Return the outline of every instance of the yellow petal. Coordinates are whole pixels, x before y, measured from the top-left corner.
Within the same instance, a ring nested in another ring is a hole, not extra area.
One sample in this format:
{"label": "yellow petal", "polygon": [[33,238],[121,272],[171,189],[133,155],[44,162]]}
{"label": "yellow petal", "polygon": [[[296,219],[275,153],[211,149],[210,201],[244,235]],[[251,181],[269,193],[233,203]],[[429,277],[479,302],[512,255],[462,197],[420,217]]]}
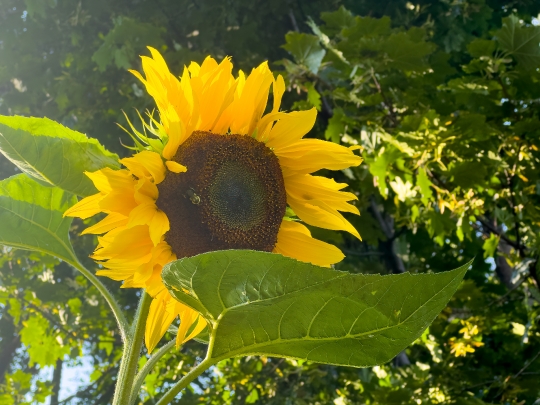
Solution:
{"label": "yellow petal", "polygon": [[168,170],[175,173],[180,173],[185,172],[187,171],[187,167],[176,162],[169,160],[171,161],[166,161],[165,163]]}
{"label": "yellow petal", "polygon": [[100,210],[107,213],[118,213],[123,215],[127,217],[132,209],[133,209],[138,205],[134,198],[133,192],[128,193],[120,190],[108,193],[105,197],[103,197],[99,203]]}
{"label": "yellow petal", "polygon": [[173,158],[178,148],[183,142],[187,136],[187,131],[184,123],[180,119],[177,112],[172,105],[169,105],[163,113],[161,113],[162,120],[166,119],[167,121],[166,132],[169,137],[163,151],[163,157],[168,160]]}
{"label": "yellow petal", "polygon": [[129,267],[131,268],[125,268],[118,270],[100,270],[96,272],[96,275],[101,276],[107,277],[111,279],[116,281],[120,281],[128,279],[128,278],[133,276],[134,270],[133,272],[133,268]]}
{"label": "yellow petal", "polygon": [[144,288],[147,281],[152,275],[155,269],[157,268],[161,269],[161,267],[153,264],[151,260],[150,262],[142,265],[137,268],[133,275],[131,284],[129,287],[124,284],[122,288]]}
{"label": "yellow petal", "polygon": [[[156,296],[162,292],[163,291],[165,291],[165,287],[162,282],[161,276],[161,272],[157,273],[155,273],[147,280],[146,285],[146,291],[152,296]],[[176,258],[175,258],[170,261],[175,260],[176,260]]]}
{"label": "yellow petal", "polygon": [[126,260],[136,260],[151,254],[151,250],[154,245],[150,239],[149,230],[147,225],[138,225],[120,232],[110,243],[107,247],[95,252],[93,256],[98,260],[114,259],[115,258]]}
{"label": "yellow petal", "polygon": [[278,233],[277,243],[274,252],[302,261],[315,264],[321,266],[327,267],[342,260],[345,256],[338,248],[334,246],[311,237],[308,229],[297,222],[287,221],[283,221]]}
{"label": "yellow petal", "polygon": [[214,71],[218,68],[218,65],[215,59],[210,56],[207,56],[203,62],[198,73],[197,74],[198,77],[203,77],[208,74],[212,73]]}
{"label": "yellow petal", "polygon": [[283,148],[296,143],[313,128],[316,119],[317,111],[314,107],[311,110],[291,112],[286,114],[282,113],[278,122],[273,126],[268,135],[266,144],[269,148],[273,148],[276,153]]}
{"label": "yellow petal", "polygon": [[169,313],[166,309],[166,304],[170,296],[168,291],[164,290],[157,296],[152,301],[146,323],[145,336],[145,343],[149,353],[154,349],[164,335],[171,324],[177,315]]}
{"label": "yellow petal", "polygon": [[317,139],[304,139],[299,141],[278,149],[275,149],[275,153],[279,158],[281,165],[292,171],[303,173],[311,173],[321,169],[338,170],[344,169],[353,166],[357,166],[362,162],[362,158],[355,155],[351,149],[331,142],[324,141]]}
{"label": "yellow petal", "polygon": [[162,211],[158,209],[155,214],[150,224],[149,223],[151,241],[156,245],[162,240],[163,236],[168,232],[170,228],[170,224],[167,215]]}
{"label": "yellow petal", "polygon": [[276,80],[274,81],[273,86],[273,108],[272,112],[278,112],[280,107],[282,98],[285,91],[285,83],[283,78],[282,75],[278,75]]}
{"label": "yellow petal", "polygon": [[155,184],[161,183],[165,177],[165,167],[161,157],[158,153],[150,151],[142,151],[131,157],[122,159],[119,161],[130,170],[133,174],[139,178],[144,177],[150,177],[154,180]]}
{"label": "yellow petal", "polygon": [[155,48],[148,46],[147,48],[149,49],[152,55],[152,57],[155,62],[159,72],[167,72],[168,68],[166,63],[161,54]]}
{"label": "yellow petal", "polygon": [[[194,338],[195,337],[206,328],[207,324],[206,320],[201,316],[199,315],[197,319],[197,323],[195,327],[191,333],[186,337],[184,339],[181,343],[181,344],[186,342]],[[178,338],[177,340],[177,348],[178,346]]]}
{"label": "yellow petal", "polygon": [[332,230],[345,230],[361,240],[361,238],[358,232],[339,212],[329,205],[319,200],[312,200],[306,202],[292,198],[288,198],[288,203],[298,217],[308,224],[319,227]]}
{"label": "yellow petal", "polygon": [[229,105],[233,100],[234,95],[235,81],[232,75],[232,64],[229,58],[224,58],[222,62],[218,65],[210,64],[206,67],[207,58],[201,68],[199,90],[195,92],[200,110],[199,111],[199,121],[196,128],[197,130],[210,131],[219,120],[221,114]]}
{"label": "yellow petal", "polygon": [[79,217],[85,219],[97,214],[101,211],[99,204],[104,197],[103,193],[97,193],[97,194],[84,198],[76,204],[68,209],[63,215],[65,218],[66,216],[73,217]]}
{"label": "yellow petal", "polygon": [[291,175],[284,175],[285,184],[287,193],[290,198],[294,199],[300,203],[308,203],[312,200],[320,200],[330,205],[337,210],[341,211],[350,212],[359,215],[358,209],[347,202],[358,198],[353,194],[348,192],[338,191],[342,185],[337,183],[332,180],[323,177],[306,174],[293,174]]}
{"label": "yellow petal", "polygon": [[135,187],[135,191],[133,197],[137,204],[155,203],[159,195],[159,190],[155,183],[146,178],[142,178],[137,181],[137,185]]}
{"label": "yellow petal", "polygon": [[128,218],[120,214],[114,213],[108,215],[102,220],[96,224],[92,226],[85,229],[80,235],[91,234],[102,234],[110,231],[111,230],[120,226],[124,226],[128,223]]}
{"label": "yellow petal", "polygon": [[134,180],[128,170],[113,170],[107,167],[94,172],[84,172],[92,181],[98,190],[107,193],[116,190],[124,189],[128,190],[132,188],[134,184]]}
{"label": "yellow petal", "polygon": [[245,83],[237,94],[235,105],[234,117],[231,123],[231,132],[234,133],[252,135],[253,132],[266,107],[270,86],[274,80],[271,72],[268,67],[268,63],[264,62],[252,71],[249,76],[245,79]]}
{"label": "yellow petal", "polygon": [[198,312],[182,304],[177,302],[175,306],[176,310],[179,314],[181,322],[178,331],[176,342],[177,349],[182,343],[186,341],[187,334],[189,330],[193,325],[198,320],[199,316]]}
{"label": "yellow petal", "polygon": [[197,77],[199,74],[201,67],[197,63],[192,61],[189,66],[188,69],[192,77]]}
{"label": "yellow petal", "polygon": [[161,241],[162,237],[170,228],[169,221],[165,213],[158,209],[156,205],[151,203],[149,204],[142,204],[137,206],[130,212],[129,221],[127,225],[128,228],[140,225],[149,227],[149,236],[155,246]]}
{"label": "yellow petal", "polygon": [[156,212],[157,208],[155,204],[151,203],[141,204],[136,206],[130,213],[129,217],[129,221],[126,227],[130,228],[134,226],[143,225],[149,226],[150,221],[152,220]]}
{"label": "yellow petal", "polygon": [[163,131],[159,131],[167,134],[168,138],[163,151],[163,156],[167,159],[171,159],[174,155],[178,147],[186,138],[189,134],[186,135],[186,125],[190,122],[195,111],[194,107],[191,81],[189,77],[189,72],[186,68],[180,81],[170,72],[164,60],[157,50],[151,48],[152,58],[146,57],[142,57],[142,64],[146,79],[136,72],[132,72],[145,86],[147,91],[154,99],[158,108],[163,126]]}

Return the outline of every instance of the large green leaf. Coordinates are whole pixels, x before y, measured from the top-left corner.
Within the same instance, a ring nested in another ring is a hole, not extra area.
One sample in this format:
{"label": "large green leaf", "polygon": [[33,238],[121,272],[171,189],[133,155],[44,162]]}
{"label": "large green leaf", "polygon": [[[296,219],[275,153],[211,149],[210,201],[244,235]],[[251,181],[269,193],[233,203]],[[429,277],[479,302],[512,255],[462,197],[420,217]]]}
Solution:
{"label": "large green leaf", "polygon": [[388,276],[352,274],[301,262],[275,254],[262,252],[229,250],[209,253],[172,262],[164,268],[162,275],[165,284],[176,299],[200,311],[210,323],[213,329],[210,345],[210,357],[216,361],[235,356],[255,354],[300,358],[323,363],[361,367],[371,366],[388,361],[419,337],[443,308],[457,288],[469,265],[445,273],[412,275],[408,273]]}
{"label": "large green leaf", "polygon": [[426,56],[432,53],[436,47],[432,44],[421,40],[415,40],[414,35],[408,32],[399,32],[391,35],[382,42],[381,46],[381,50],[386,53],[388,66],[397,69],[405,71],[415,71],[420,72],[425,70],[429,67],[425,60]]}
{"label": "large green leaf", "polygon": [[503,19],[503,27],[497,31],[495,35],[502,49],[512,54],[519,64],[520,64],[526,69],[537,69],[540,65],[540,27],[534,26],[528,27],[524,27],[516,16],[512,15]]}
{"label": "large green leaf", "polygon": [[39,251],[52,255],[69,262],[76,260],[69,240],[68,233],[72,218],[63,218],[63,212],[77,201],[75,196],[56,187],[49,187],[41,185],[24,174],[20,174],[4,180],[0,182],[0,244],[18,248]]}
{"label": "large green leaf", "polygon": [[282,46],[285,49],[294,57],[296,62],[306,67],[310,71],[315,74],[318,72],[323,58],[326,52],[320,45],[318,37],[304,33],[290,32],[286,36],[286,44]]}
{"label": "large green leaf", "polygon": [[78,195],[87,196],[97,192],[91,181],[84,175],[84,171],[95,171],[104,167],[119,168],[118,156],[108,151],[96,140],[74,131],[46,118],[23,117],[17,116],[0,116],[0,151],[21,170],[44,184],[49,184]]}

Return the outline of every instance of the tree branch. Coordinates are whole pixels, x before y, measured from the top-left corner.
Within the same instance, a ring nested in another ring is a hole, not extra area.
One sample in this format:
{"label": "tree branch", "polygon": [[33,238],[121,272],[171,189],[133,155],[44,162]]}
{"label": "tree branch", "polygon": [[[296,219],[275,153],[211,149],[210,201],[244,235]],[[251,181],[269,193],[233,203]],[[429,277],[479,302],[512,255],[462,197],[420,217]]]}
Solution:
{"label": "tree branch", "polygon": [[289,4],[289,8],[288,15],[291,22],[293,28],[295,32],[300,32],[300,30],[295,17],[291,4],[290,0],[286,2]]}
{"label": "tree branch", "polygon": [[[514,182],[515,174],[517,163],[512,167],[512,175],[509,177],[507,173],[507,181],[508,187],[510,194],[510,201],[514,222],[514,230],[516,241],[517,250],[520,257],[525,257],[525,248],[521,244],[521,237],[519,229],[519,221],[517,211],[516,209],[517,205],[515,197],[514,188]],[[521,149],[521,145],[518,150],[518,156]]]}
{"label": "tree branch", "polygon": [[514,241],[508,238],[504,232],[492,224],[489,218],[480,216],[477,219],[483,226],[490,231],[484,233],[493,233],[497,235],[509,245],[513,247],[516,251],[522,250],[526,250],[526,247],[522,245],[519,245]]}
{"label": "tree branch", "polygon": [[393,125],[392,126],[396,127],[398,123],[398,120],[394,110],[394,107],[392,101],[388,98],[384,92],[377,79],[373,68],[371,68],[371,76],[377,89],[379,93],[383,99],[385,107],[388,109],[389,115],[388,115]]}

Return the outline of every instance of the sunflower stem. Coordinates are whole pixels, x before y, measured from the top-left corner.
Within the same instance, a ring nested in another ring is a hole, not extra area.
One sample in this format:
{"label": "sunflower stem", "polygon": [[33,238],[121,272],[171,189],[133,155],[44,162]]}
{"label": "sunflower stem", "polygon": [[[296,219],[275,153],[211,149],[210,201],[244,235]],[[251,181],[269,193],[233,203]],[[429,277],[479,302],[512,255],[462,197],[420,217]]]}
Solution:
{"label": "sunflower stem", "polygon": [[153,368],[158,361],[173,348],[174,348],[176,343],[176,339],[173,339],[166,344],[162,347],[153,355],[150,358],[145,364],[139,371],[135,377],[135,378],[131,392],[130,404],[134,404],[137,398],[138,393],[146,376],[150,373]]}
{"label": "sunflower stem", "polygon": [[129,405],[132,388],[143,342],[145,331],[146,322],[152,299],[150,295],[143,290],[131,329],[124,343],[123,353],[117,380],[116,385],[115,392],[112,405]]}
{"label": "sunflower stem", "polygon": [[127,333],[128,332],[129,324],[120,306],[112,294],[102,282],[89,270],[81,264],[77,259],[68,261],[68,263],[83,274],[96,288],[101,294],[108,304],[112,311],[116,319],[122,340],[125,343],[128,336]]}

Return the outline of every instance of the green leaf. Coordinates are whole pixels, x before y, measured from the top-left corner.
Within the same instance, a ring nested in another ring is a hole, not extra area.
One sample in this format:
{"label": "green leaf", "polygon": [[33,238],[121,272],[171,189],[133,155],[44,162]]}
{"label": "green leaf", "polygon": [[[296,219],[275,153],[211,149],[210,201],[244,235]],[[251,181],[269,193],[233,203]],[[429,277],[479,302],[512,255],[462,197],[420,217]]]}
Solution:
{"label": "green leaf", "polygon": [[486,96],[490,94],[490,92],[497,91],[501,90],[501,85],[495,81],[482,78],[470,77],[460,77],[462,78],[453,79],[448,82],[447,85],[442,85],[438,87],[442,90],[448,90],[452,91],[456,93],[475,94],[484,95]]}
{"label": "green leaf", "polygon": [[133,66],[133,62],[139,53],[143,51],[145,46],[151,46],[158,47],[162,44],[161,35],[165,29],[158,26],[123,16],[119,16],[113,19],[114,26],[103,38],[103,44],[94,53],[91,58],[98,66],[99,71],[103,72],[107,69],[108,65],[113,64],[120,69],[128,69]]}
{"label": "green leaf", "polygon": [[351,27],[343,30],[343,35],[349,39],[354,40],[366,36],[384,36],[390,34],[391,25],[391,21],[389,17],[385,16],[379,19],[370,17],[363,17],[357,16],[355,18],[355,22],[354,26],[350,26],[351,22],[347,25]]}
{"label": "green leaf", "polygon": [[476,161],[467,161],[463,162],[457,163],[450,173],[453,177],[454,183],[464,189],[468,189],[482,184],[485,180],[487,173],[486,165],[480,162]]}
{"label": "green leaf", "polygon": [[111,354],[114,347],[114,342],[106,338],[104,338],[100,337],[100,341],[98,345],[98,348],[101,350],[105,350],[108,356]]}
{"label": "green leaf", "polygon": [[439,246],[443,246],[445,242],[445,238],[451,234],[456,229],[456,224],[450,216],[450,213],[447,209],[443,214],[433,211],[429,211],[426,216],[426,228],[429,234],[433,239]]}
{"label": "green leaf", "polygon": [[495,33],[495,35],[502,49],[510,53],[520,65],[529,70],[538,68],[540,65],[540,27],[536,26],[528,27],[524,27],[516,16],[512,15],[503,19],[503,27]]}
{"label": "green leaf", "polygon": [[12,316],[14,321],[13,320],[14,325],[18,325],[19,324],[22,313],[22,308],[21,303],[18,299],[14,298],[10,298],[12,299],[9,299],[10,309],[9,307],[8,313]]}
{"label": "green leaf", "polygon": [[500,237],[497,235],[492,233],[489,238],[487,238],[484,242],[482,247],[484,251],[484,258],[494,257],[500,240]]}
{"label": "green leaf", "polygon": [[5,376],[7,381],[8,379],[8,384],[12,386],[16,386],[19,390],[23,391],[27,390],[31,388],[32,378],[32,373],[26,373],[19,369],[17,369],[13,374]]}
{"label": "green leaf", "polygon": [[479,58],[483,56],[492,56],[496,48],[496,44],[495,41],[478,38],[476,38],[467,45],[467,49],[470,55],[475,58]]}
{"label": "green leaf", "polygon": [[352,274],[297,261],[280,255],[263,252],[228,250],[208,253],[172,262],[163,269],[163,281],[173,296],[202,313],[212,326],[209,357],[217,361],[231,357],[257,354],[304,359],[322,363],[365,367],[383,363],[391,359],[420,336],[446,304],[459,285],[469,265],[445,273],[412,275],[408,273],[387,276]]}
{"label": "green leaf", "polygon": [[46,403],[48,398],[52,395],[52,387],[50,383],[41,381],[36,381],[36,389],[33,393],[33,400],[40,404]]}
{"label": "green leaf", "polygon": [[388,66],[397,69],[407,71],[416,71],[420,72],[426,70],[428,66],[424,58],[435,50],[435,46],[431,43],[423,41],[415,41],[415,38],[409,33],[402,32],[390,35],[382,44],[382,50],[386,53],[388,60]]}
{"label": "green leaf", "polygon": [[345,114],[341,108],[336,108],[333,112],[333,116],[329,119],[327,128],[324,135],[326,140],[330,140],[336,143],[339,143],[342,136],[345,132],[345,128],[346,126],[344,122]]}
{"label": "green leaf", "polygon": [[46,118],[41,118],[14,116],[0,116],[0,151],[21,170],[44,184],[56,186],[62,189],[81,196],[87,196],[97,192],[93,184],[83,172],[88,171],[92,172],[105,167],[119,168],[118,156],[106,150],[96,139],[88,138],[83,134],[72,130]]}
{"label": "green leaf", "polygon": [[31,316],[27,321],[23,322],[24,326],[20,333],[21,338],[21,342],[27,346],[26,352],[28,353],[30,360],[30,366],[36,363],[42,367],[54,365],[57,359],[61,359],[70,352],[70,346],[62,344],[62,340],[57,338],[53,333],[49,333],[49,323],[45,318],[36,316]]}
{"label": "green leaf", "polygon": [[453,129],[457,135],[465,137],[470,140],[478,140],[480,141],[489,139],[492,135],[496,133],[486,122],[486,116],[481,114],[473,113],[465,113],[460,115],[456,121]]}
{"label": "green leaf", "polygon": [[427,206],[429,201],[433,200],[433,193],[431,188],[432,184],[428,177],[425,168],[419,168],[417,176],[417,185],[420,189],[421,195],[422,195],[421,199],[423,204]]}
{"label": "green leaf", "polygon": [[309,82],[307,84],[306,82],[307,94],[307,100],[311,105],[317,109],[317,111],[321,111],[322,102],[321,101],[321,96],[313,84],[314,83]]}
{"label": "green leaf", "polygon": [[292,55],[297,63],[303,65],[310,71],[315,74],[317,73],[321,64],[323,58],[326,52],[320,45],[318,37],[304,33],[290,32],[286,35],[286,44],[281,46]]}
{"label": "green leaf", "polygon": [[369,170],[372,175],[377,178],[377,183],[381,194],[385,199],[388,194],[388,189],[386,185],[386,179],[389,166],[391,165],[402,156],[402,152],[395,148],[391,147],[386,149],[377,157],[372,162],[370,159],[366,159],[366,161],[369,165]]}
{"label": "green leaf", "polygon": [[76,298],[69,299],[67,302],[68,307],[69,307],[72,314],[75,315],[80,315],[81,311],[82,302],[81,301],[79,298],[75,297]]}
{"label": "green leaf", "polygon": [[343,6],[341,6],[337,11],[331,12],[325,12],[321,13],[321,18],[325,23],[325,31],[331,34],[339,32],[344,28],[348,28],[354,26],[356,22],[354,17],[350,11]]}
{"label": "green leaf", "polygon": [[76,203],[76,197],[56,187],[49,187],[41,185],[23,174],[0,181],[0,240],[0,244],[23,249],[39,251],[52,255],[68,262],[72,262],[76,259],[68,237],[68,233],[72,218],[63,218],[63,212],[69,207]]}
{"label": "green leaf", "polygon": [[256,403],[259,398],[258,392],[257,389],[253,389],[250,393],[246,398],[245,403],[248,404]]}
{"label": "green leaf", "polygon": [[0,394],[0,405],[11,405],[15,404],[15,400],[11,394]]}

